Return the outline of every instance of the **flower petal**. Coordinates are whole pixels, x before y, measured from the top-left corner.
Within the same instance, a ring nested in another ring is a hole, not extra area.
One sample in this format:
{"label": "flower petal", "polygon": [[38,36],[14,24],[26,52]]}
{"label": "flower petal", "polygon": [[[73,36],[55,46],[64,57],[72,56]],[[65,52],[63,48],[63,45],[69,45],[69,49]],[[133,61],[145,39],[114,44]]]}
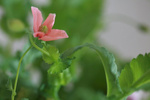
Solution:
{"label": "flower petal", "polygon": [[48,33],[47,31],[48,34],[51,30],[54,24],[55,20],[56,14],[49,14],[49,15],[45,21],[44,21],[43,25],[46,25],[48,29]]}
{"label": "flower petal", "polygon": [[33,27],[34,32],[37,32],[38,31],[40,26],[41,26],[43,19],[42,15],[39,9],[35,7],[31,7],[32,12],[33,16],[33,24],[34,22]]}
{"label": "flower petal", "polygon": [[52,29],[50,33],[46,35],[41,38],[38,39],[45,41],[49,41],[56,40],[64,38],[68,38],[68,36],[66,32],[64,30]]}
{"label": "flower petal", "polygon": [[37,32],[32,35],[35,37],[41,38],[46,34],[42,32],[41,32]]}

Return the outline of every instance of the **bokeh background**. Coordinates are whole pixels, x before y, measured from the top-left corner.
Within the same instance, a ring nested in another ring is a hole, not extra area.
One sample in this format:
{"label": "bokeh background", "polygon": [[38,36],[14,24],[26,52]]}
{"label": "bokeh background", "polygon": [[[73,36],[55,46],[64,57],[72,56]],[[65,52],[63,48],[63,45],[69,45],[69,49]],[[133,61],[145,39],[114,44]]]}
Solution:
{"label": "bokeh background", "polygon": [[113,0],[115,1],[110,0],[106,0],[104,13],[106,20],[109,20],[110,22],[106,30],[106,31],[99,33],[100,41],[107,45],[107,47],[112,47],[115,52],[116,50],[118,54],[122,56],[123,59],[130,59],[137,56],[137,55],[141,53],[144,54],[145,52],[149,52],[150,48],[148,43],[150,42],[150,38],[149,31],[145,32],[143,30],[143,32],[138,30],[138,23],[141,24],[146,25],[148,28],[150,25],[150,13],[148,13],[148,11],[150,8],[149,4],[150,6],[149,0],[135,0],[137,1],[131,0]]}
{"label": "bokeh background", "polygon": [[[0,100],[9,100],[11,93],[6,89],[5,85],[7,85],[8,77],[14,82],[17,65],[20,57],[25,50],[29,46],[28,33],[31,32],[32,34],[33,19],[30,6],[38,7],[41,11],[45,20],[49,13],[56,13],[56,19],[55,23],[54,28],[59,29],[65,30],[68,34],[70,38],[49,42],[49,43],[56,46],[62,52],[67,49],[72,47],[86,43],[92,43],[106,48],[116,56],[116,61],[119,67],[118,68],[119,72],[123,68],[126,63],[139,54],[144,54],[150,52],[150,15],[149,11],[150,7],[150,0],[1,0],[0,3]],[[77,57],[72,66],[72,74],[69,76],[70,80],[65,86],[61,88],[59,93],[61,100],[101,100],[106,93],[107,87],[106,88],[105,76],[101,62],[93,51],[85,49],[75,55]],[[47,83],[46,76],[45,72],[49,65],[44,63],[41,57],[41,53],[35,49],[32,49],[26,57],[24,58],[20,75],[18,90],[17,100],[21,100],[25,97],[31,100],[49,100],[48,92],[40,88]],[[142,94],[137,100],[143,100],[143,96],[148,98],[149,92],[140,91],[138,95]],[[36,44],[40,46],[40,42]]]}

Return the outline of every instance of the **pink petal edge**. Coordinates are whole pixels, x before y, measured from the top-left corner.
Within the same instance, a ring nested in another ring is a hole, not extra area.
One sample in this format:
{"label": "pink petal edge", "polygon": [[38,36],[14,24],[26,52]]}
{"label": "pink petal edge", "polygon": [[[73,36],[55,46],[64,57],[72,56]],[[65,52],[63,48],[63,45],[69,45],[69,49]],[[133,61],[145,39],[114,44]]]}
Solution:
{"label": "pink petal edge", "polygon": [[44,21],[43,25],[46,25],[48,29],[48,33],[47,31],[48,34],[51,30],[54,24],[55,20],[56,14],[51,14],[51,12],[45,21]]}
{"label": "pink petal edge", "polygon": [[68,36],[66,32],[64,30],[52,29],[50,33],[49,34],[44,36],[41,38],[38,39],[45,41],[49,41],[56,40],[64,38],[68,38]]}
{"label": "pink petal edge", "polygon": [[42,15],[39,9],[35,7],[32,6],[31,8],[33,16],[33,28],[34,32],[37,32],[38,31],[40,26],[41,26],[43,19]]}

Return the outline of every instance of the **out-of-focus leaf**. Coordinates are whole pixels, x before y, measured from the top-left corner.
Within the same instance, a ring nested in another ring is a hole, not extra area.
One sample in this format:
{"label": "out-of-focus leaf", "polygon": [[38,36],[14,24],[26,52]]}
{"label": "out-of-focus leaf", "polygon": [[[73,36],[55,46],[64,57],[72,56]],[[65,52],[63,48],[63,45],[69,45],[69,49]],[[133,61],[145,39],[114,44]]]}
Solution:
{"label": "out-of-focus leaf", "polygon": [[6,85],[6,86],[8,90],[13,91],[12,82],[9,78]]}
{"label": "out-of-focus leaf", "polygon": [[28,26],[27,18],[28,14],[28,13],[30,10],[30,5],[31,5],[29,1],[30,0],[21,0],[23,1],[17,0],[6,0],[8,1],[4,0],[1,0],[3,9],[5,13],[3,15],[1,20],[1,24],[0,25],[4,32],[10,36],[12,38],[18,38],[23,36],[26,32],[25,33],[25,28],[29,27]]}
{"label": "out-of-focus leaf", "polygon": [[42,90],[42,94],[47,98],[57,100],[59,100],[58,92],[61,86],[64,85],[65,85],[71,80],[72,76],[70,72],[70,71],[69,67],[68,69],[63,70],[63,72],[56,74],[49,74],[48,72],[48,79],[46,80],[48,80],[46,85],[44,86]]}
{"label": "out-of-focus leaf", "polygon": [[70,97],[70,100],[108,100],[105,95],[99,92],[96,92],[89,88],[82,88],[84,87],[76,89],[75,93],[74,93],[73,97]]}
{"label": "out-of-focus leaf", "polygon": [[148,33],[150,29],[149,28],[147,25],[140,24],[138,27],[140,31],[147,33]]}
{"label": "out-of-focus leaf", "polygon": [[13,20],[8,21],[8,27],[10,31],[15,32],[21,32],[25,30],[25,26],[23,22],[22,21],[17,19],[13,19]]}
{"label": "out-of-focus leaf", "polygon": [[80,49],[84,48],[83,47],[83,45],[79,46],[77,46],[73,48],[71,48],[62,53],[61,57],[62,59],[66,59],[67,58]]}
{"label": "out-of-focus leaf", "polygon": [[67,58],[65,57],[70,56],[77,51],[84,47],[88,47],[94,49],[99,55],[101,60],[104,67],[105,72],[106,76],[107,84],[107,95],[108,97],[112,96],[116,96],[120,94],[121,94],[121,87],[120,89],[118,78],[117,65],[116,65],[114,56],[110,53],[104,48],[95,46],[95,45],[90,44],[86,44],[84,45],[83,45],[76,47],[70,49],[65,51],[62,55],[63,58]]}
{"label": "out-of-focus leaf", "polygon": [[61,86],[62,85],[66,85],[71,79],[72,78],[72,74],[70,73],[70,69],[68,67],[67,69],[63,71],[64,72],[59,74],[61,80],[60,81]]}
{"label": "out-of-focus leaf", "polygon": [[143,56],[144,55],[139,55],[138,57],[133,59],[130,63],[125,66],[120,75],[119,80],[120,85],[124,93],[124,97],[125,96],[132,93],[132,91],[133,93],[135,89],[139,89],[143,86],[150,82],[150,73],[149,75],[150,71],[150,54],[146,54]]}

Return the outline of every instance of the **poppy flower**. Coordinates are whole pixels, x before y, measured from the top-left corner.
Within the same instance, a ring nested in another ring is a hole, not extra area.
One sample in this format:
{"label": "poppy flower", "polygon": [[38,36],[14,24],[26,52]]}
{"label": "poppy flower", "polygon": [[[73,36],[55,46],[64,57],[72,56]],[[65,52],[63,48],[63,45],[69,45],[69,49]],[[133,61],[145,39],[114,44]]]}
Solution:
{"label": "poppy flower", "polygon": [[34,33],[33,35],[34,37],[38,37],[39,40],[48,41],[56,40],[64,38],[68,38],[68,37],[67,33],[63,30],[56,29],[52,29],[53,26],[55,21],[56,14],[54,14],[50,13],[45,21],[42,23],[43,19],[42,15],[39,9],[35,7],[31,7],[32,12],[33,16],[33,29]]}

